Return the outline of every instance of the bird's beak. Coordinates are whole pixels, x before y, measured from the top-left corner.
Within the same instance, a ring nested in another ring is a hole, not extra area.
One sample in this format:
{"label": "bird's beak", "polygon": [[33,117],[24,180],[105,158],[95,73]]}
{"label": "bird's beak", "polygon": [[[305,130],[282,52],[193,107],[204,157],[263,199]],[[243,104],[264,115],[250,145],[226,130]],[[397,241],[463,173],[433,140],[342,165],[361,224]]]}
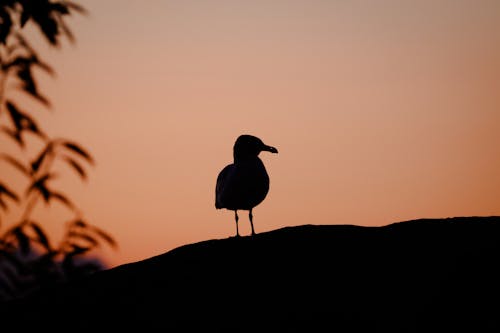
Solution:
{"label": "bird's beak", "polygon": [[278,151],[275,147],[264,145],[262,149],[262,151],[267,151],[273,153],[278,153]]}

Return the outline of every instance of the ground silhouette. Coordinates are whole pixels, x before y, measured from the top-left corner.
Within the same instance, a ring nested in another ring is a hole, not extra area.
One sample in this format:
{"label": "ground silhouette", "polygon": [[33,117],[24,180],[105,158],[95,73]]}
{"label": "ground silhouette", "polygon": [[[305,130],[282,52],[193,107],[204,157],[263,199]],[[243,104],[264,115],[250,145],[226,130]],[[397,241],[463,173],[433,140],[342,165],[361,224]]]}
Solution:
{"label": "ground silhouette", "polygon": [[[24,299],[1,304],[2,328],[8,327],[86,331],[102,329],[177,332],[447,332],[459,330],[469,332],[499,332],[500,325],[500,217],[463,217],[406,221],[379,227],[365,227],[350,225],[308,225],[289,227],[252,236],[205,241],[180,247],[161,255],[96,273],[80,281],[45,289]],[[61,320],[54,321],[54,314],[60,314]]]}

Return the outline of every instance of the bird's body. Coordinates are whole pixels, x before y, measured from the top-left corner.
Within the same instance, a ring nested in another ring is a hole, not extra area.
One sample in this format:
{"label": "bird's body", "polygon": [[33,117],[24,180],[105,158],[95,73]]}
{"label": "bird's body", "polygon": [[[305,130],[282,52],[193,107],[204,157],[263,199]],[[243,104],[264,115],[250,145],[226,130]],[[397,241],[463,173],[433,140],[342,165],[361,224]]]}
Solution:
{"label": "bird's body", "polygon": [[256,206],[264,200],[269,190],[269,177],[262,161],[257,157],[256,159],[226,166],[221,172],[218,177],[217,184],[216,208],[224,208],[232,210],[249,210]]}
{"label": "bird's body", "polygon": [[252,209],[263,201],[268,194],[270,182],[268,174],[262,161],[257,155],[262,151],[268,151],[273,153],[277,153],[277,149],[273,147],[265,145],[261,140],[253,136],[247,135],[242,135],[237,139],[233,149],[234,163],[226,166],[219,174],[217,178],[215,197],[215,206],[218,210],[223,208],[235,211],[236,228],[237,232],[236,235],[239,236],[237,210],[248,210],[252,231],[254,235]]}

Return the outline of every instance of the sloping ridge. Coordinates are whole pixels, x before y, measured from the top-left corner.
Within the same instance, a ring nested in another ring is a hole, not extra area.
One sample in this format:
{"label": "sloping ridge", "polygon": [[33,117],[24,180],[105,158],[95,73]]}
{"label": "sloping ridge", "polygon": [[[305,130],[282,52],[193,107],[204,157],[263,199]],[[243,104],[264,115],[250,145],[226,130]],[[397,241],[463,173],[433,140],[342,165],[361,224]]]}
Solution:
{"label": "sloping ridge", "polygon": [[44,290],[24,299],[0,306],[3,328],[8,324],[20,325],[24,328],[37,328],[94,330],[100,328],[174,332],[312,332],[316,331],[369,332],[421,332],[461,330],[481,332],[500,332],[500,217],[459,217],[443,219],[425,219],[401,222],[379,227],[366,227],[350,225],[307,225],[285,228],[248,237],[211,240],[179,247],[162,255],[99,272],[81,281]]}

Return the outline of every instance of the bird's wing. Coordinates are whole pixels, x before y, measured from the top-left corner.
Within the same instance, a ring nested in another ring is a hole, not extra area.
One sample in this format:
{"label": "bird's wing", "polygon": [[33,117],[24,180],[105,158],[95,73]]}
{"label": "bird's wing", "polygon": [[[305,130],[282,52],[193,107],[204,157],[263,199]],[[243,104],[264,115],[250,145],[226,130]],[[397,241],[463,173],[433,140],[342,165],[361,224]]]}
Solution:
{"label": "bird's wing", "polygon": [[215,193],[215,205],[217,209],[222,208],[224,208],[224,205],[223,200],[221,200],[228,176],[230,175],[235,165],[231,164],[225,167],[219,174],[217,178]]}

